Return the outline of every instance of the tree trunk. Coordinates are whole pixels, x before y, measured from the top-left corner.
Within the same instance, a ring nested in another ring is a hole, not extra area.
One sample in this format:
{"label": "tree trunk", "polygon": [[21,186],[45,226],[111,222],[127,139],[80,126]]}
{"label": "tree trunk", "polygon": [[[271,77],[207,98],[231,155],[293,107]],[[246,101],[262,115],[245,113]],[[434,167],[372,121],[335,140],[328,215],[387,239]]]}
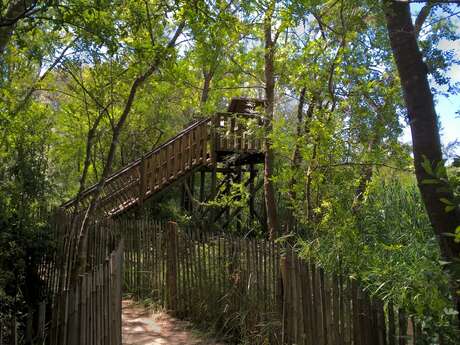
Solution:
{"label": "tree trunk", "polygon": [[203,83],[203,87],[201,95],[200,104],[202,108],[206,103],[209,97],[209,94],[211,81],[213,77],[213,73],[211,70],[208,72],[207,73],[204,69],[203,74],[204,79]]}
{"label": "tree trunk", "polygon": [[[303,87],[300,92],[297,113],[297,122],[296,135],[297,139],[300,139],[302,135],[303,130],[303,110],[305,102],[305,97],[306,89],[307,88]],[[300,152],[300,146],[298,141],[297,140],[295,147],[292,162],[293,160],[292,166],[293,168],[297,168],[300,166],[302,158]],[[310,107],[314,105],[312,104],[311,103]]]}
{"label": "tree trunk", "polygon": [[[426,159],[430,165],[433,171],[439,166],[444,167],[442,156],[437,115],[434,106],[433,98],[427,78],[427,69],[419,49],[408,3],[389,0],[384,0],[386,21],[391,45],[400,78],[410,123],[412,137],[415,172],[419,188],[431,223],[437,235],[440,244],[441,254],[445,261],[458,260],[460,252],[460,243],[455,243],[452,237],[445,234],[454,235],[456,227],[460,225],[460,217],[454,211],[446,212],[442,197],[452,201],[452,191],[447,184],[427,184],[423,182],[434,177],[421,165]],[[445,169],[439,169],[438,177],[446,178]],[[444,187],[445,191],[438,190],[440,186]]]}
{"label": "tree trunk", "polygon": [[275,2],[272,1],[265,15],[264,22],[265,54],[264,52],[265,68],[265,113],[266,117],[264,126],[265,130],[264,149],[265,153],[264,182],[265,205],[267,214],[267,223],[270,240],[276,237],[278,226],[277,212],[275,196],[272,180],[273,172],[273,151],[271,145],[272,124],[274,113],[274,93],[275,89],[274,66],[275,43],[272,38],[272,18],[274,10]]}
{"label": "tree trunk", "polygon": [[[113,160],[114,159],[119,138],[122,129],[127,119],[132,107],[137,91],[153,73],[155,73],[162,61],[167,58],[164,54],[158,54],[146,72],[135,79],[131,87],[122,113],[118,121],[113,130],[112,139],[104,168],[100,180],[92,197],[91,202],[86,212],[81,225],[77,241],[77,262],[72,274],[72,282],[75,282],[79,274],[83,274],[86,270],[87,262],[88,234],[90,223],[96,213],[99,197],[103,190],[106,183],[107,178],[111,172]],[[177,39],[184,29],[185,23],[181,22],[174,35],[166,46],[165,53],[167,54],[168,50],[174,47]]]}
{"label": "tree trunk", "polygon": [[[291,201],[291,209],[288,213],[288,228],[292,228],[295,222],[295,207],[297,196],[295,189],[295,185],[297,184],[297,174],[299,171],[302,160],[302,157],[300,153],[300,146],[299,141],[302,136],[303,132],[303,111],[305,100],[306,89],[307,88],[303,87],[300,92],[299,96],[299,100],[297,112],[297,116],[296,137],[297,139],[294,150],[291,167],[292,171],[292,177],[289,182],[289,190],[288,194]],[[310,104],[309,111],[311,108]]]}
{"label": "tree trunk", "polygon": [[10,2],[4,17],[1,19],[0,26],[0,57],[2,57],[16,26],[16,24],[26,13],[37,2],[30,0],[14,0]]}
{"label": "tree trunk", "polygon": [[[367,188],[368,184],[371,180],[373,175],[373,165],[369,164],[361,167],[361,174],[358,185],[355,191],[352,209],[353,213],[357,214],[357,212],[362,204]],[[372,137],[369,141],[365,153],[369,154],[373,152],[381,143],[382,139],[382,135],[378,131],[378,127],[380,122],[381,122],[379,117],[375,122],[371,129]],[[379,114],[376,115],[379,116]]]}
{"label": "tree trunk", "polygon": [[410,12],[409,4],[386,0],[386,18],[390,41],[400,77],[411,128],[415,169],[418,184],[432,225],[439,237],[442,254],[446,259],[458,258],[460,251],[460,244],[456,244],[451,237],[445,237],[444,233],[454,234],[456,227],[460,225],[460,218],[453,212],[445,212],[445,204],[440,201],[441,197],[452,200],[452,191],[444,192],[439,191],[439,185],[423,184],[424,180],[434,178],[421,166],[425,156],[434,171],[438,164],[443,165],[437,115],[435,111],[433,99],[427,77],[427,67],[423,61],[416,39]]}

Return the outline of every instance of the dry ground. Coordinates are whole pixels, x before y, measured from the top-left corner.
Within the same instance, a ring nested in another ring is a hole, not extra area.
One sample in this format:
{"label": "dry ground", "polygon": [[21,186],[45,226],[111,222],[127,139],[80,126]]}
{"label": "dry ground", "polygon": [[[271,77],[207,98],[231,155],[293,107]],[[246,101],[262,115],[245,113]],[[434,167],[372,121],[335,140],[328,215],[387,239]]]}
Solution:
{"label": "dry ground", "polygon": [[130,300],[123,300],[123,311],[122,315],[123,321],[123,325],[122,329],[123,335],[123,345],[217,345],[223,345],[222,343],[218,343],[213,340],[205,338],[191,331],[189,323],[185,321],[178,320],[163,312],[155,312],[137,304]]}

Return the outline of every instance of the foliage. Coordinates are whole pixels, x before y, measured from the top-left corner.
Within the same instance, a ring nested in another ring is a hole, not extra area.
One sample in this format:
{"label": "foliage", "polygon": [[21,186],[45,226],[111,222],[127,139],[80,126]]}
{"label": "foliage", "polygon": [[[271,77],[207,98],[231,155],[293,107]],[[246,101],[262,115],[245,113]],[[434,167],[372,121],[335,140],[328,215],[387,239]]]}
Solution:
{"label": "foliage", "polygon": [[[46,212],[100,179],[117,119],[123,111],[132,83],[166,50],[165,45],[181,22],[185,27],[169,57],[136,94],[130,114],[119,139],[112,170],[117,170],[166,140],[192,121],[224,109],[233,96],[264,97],[264,34],[262,20],[269,5],[268,1],[79,0],[34,2],[34,7],[14,24],[11,35],[2,35],[7,6],[1,7],[0,39],[6,38],[5,50],[0,50],[0,296],[3,306],[25,307],[29,274],[50,245],[47,238]],[[276,186],[279,214],[293,230],[293,223],[300,223],[296,235],[305,255],[314,256],[324,267],[345,269],[367,284],[370,291],[409,308],[410,312],[425,320],[425,329],[447,327],[450,318],[446,275],[441,269],[437,244],[412,177],[410,147],[400,141],[406,115],[401,90],[388,39],[381,1],[308,1],[275,1],[272,26],[278,37],[274,51],[276,86],[275,122],[271,137],[275,154],[275,173],[272,179]],[[255,193],[256,210],[262,222],[252,219],[247,207],[249,171],[242,171],[241,181],[221,186],[218,200],[197,206],[192,214],[184,213],[179,202],[181,191],[175,188],[156,202],[146,203],[147,213],[180,219],[185,223],[205,223],[209,209],[242,209],[238,223],[229,224],[228,229],[235,231],[249,224],[243,232],[252,236],[265,236],[263,193]],[[437,4],[429,14],[418,39],[436,94],[455,94],[458,86],[450,81],[448,70],[457,63],[454,51],[439,50],[439,42],[459,38],[452,16],[453,6]],[[458,168],[451,167],[445,182],[454,187],[455,200],[445,200],[447,212],[457,212],[460,198]],[[263,140],[263,130],[258,122],[248,122],[248,132]],[[434,172],[431,184],[440,177]],[[303,106],[297,108],[303,96]]]}
{"label": "foliage", "polygon": [[0,319],[16,317],[21,325],[27,318],[32,317],[31,310],[41,299],[42,287],[43,282],[38,275],[37,269],[44,255],[51,247],[49,235],[50,231],[47,221],[47,205],[45,200],[51,197],[51,186],[46,173],[48,161],[46,157],[47,153],[47,122],[46,109],[35,106],[29,112],[15,118],[4,137],[4,145],[8,147],[8,151],[1,152],[0,161],[0,174],[2,181],[0,188]]}

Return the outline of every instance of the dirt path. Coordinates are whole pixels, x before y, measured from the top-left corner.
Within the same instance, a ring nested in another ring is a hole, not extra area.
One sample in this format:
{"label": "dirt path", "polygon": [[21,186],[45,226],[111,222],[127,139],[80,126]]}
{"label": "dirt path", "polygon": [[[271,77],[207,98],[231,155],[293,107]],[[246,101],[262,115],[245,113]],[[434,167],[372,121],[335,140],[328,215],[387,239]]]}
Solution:
{"label": "dirt path", "polygon": [[154,312],[136,304],[130,300],[124,300],[123,303],[122,321],[123,325],[122,329],[123,335],[123,345],[217,345],[223,345],[212,340],[206,339],[195,334],[190,330],[188,322],[178,320],[162,312]]}

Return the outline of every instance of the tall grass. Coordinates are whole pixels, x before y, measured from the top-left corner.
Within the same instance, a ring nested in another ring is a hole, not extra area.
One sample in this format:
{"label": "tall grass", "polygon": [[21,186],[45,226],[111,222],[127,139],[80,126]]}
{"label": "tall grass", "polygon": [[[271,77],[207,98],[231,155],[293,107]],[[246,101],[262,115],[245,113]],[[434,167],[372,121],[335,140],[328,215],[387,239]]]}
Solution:
{"label": "tall grass", "polygon": [[[444,335],[444,343],[456,343],[453,324],[455,317],[455,311],[451,302],[447,274],[443,269],[436,237],[427,217],[418,189],[413,178],[406,175],[383,173],[375,176],[369,185],[362,205],[356,213],[349,212],[349,205],[335,206],[329,211],[331,216],[323,218],[322,222],[300,241],[305,255],[314,256],[318,262],[329,270],[344,270],[361,281],[369,292],[378,296],[384,300],[402,306],[409,311],[411,317],[419,320],[428,340],[430,334],[440,333]],[[432,343],[436,344],[438,340],[432,338]]]}

